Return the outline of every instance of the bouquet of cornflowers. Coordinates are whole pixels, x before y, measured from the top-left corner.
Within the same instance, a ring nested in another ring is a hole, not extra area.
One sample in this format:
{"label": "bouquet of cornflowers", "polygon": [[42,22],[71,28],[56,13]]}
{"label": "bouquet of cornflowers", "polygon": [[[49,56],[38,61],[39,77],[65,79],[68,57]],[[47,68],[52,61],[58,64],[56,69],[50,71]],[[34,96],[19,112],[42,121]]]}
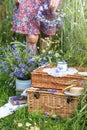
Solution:
{"label": "bouquet of cornflowers", "polygon": [[37,14],[35,18],[42,22],[46,27],[52,26],[53,27],[58,26],[56,27],[60,27],[61,26],[62,18],[64,17],[64,13],[63,12],[60,8],[61,8],[61,1],[59,5],[58,4],[58,9],[55,11],[53,11],[49,10],[49,2],[47,1],[43,3],[42,6],[39,7]]}
{"label": "bouquet of cornflowers", "polygon": [[3,47],[3,52],[0,56],[0,64],[1,72],[5,73],[11,76],[12,77],[18,78],[19,79],[23,79],[25,80],[30,79],[30,73],[37,68],[43,64],[45,64],[46,60],[43,59],[39,56],[41,55],[36,54],[38,55],[35,55],[31,53],[29,48],[24,44],[19,42],[15,42],[17,43],[12,43],[9,45],[7,45],[4,49]]}

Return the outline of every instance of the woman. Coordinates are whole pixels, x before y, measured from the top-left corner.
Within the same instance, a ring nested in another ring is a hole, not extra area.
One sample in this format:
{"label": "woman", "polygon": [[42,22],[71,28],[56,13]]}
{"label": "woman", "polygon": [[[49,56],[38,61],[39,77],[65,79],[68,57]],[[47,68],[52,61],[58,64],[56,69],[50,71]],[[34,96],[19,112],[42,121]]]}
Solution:
{"label": "woman", "polygon": [[[27,47],[28,45],[30,49],[35,52],[36,48],[36,44],[37,44],[40,32],[43,32],[45,35],[50,36],[55,35],[56,29],[56,27],[50,27],[46,28],[45,26],[40,20],[36,19],[36,16],[41,5],[43,5],[43,3],[47,1],[48,3],[48,7],[49,5],[48,10],[51,12],[54,12],[57,8],[58,6],[61,2],[61,0],[15,0],[14,16],[13,17],[13,25],[12,29],[13,31],[19,33],[24,34],[26,35],[26,39]],[[51,14],[47,16],[50,19],[52,13]],[[45,14],[46,11],[45,10],[43,14]]]}

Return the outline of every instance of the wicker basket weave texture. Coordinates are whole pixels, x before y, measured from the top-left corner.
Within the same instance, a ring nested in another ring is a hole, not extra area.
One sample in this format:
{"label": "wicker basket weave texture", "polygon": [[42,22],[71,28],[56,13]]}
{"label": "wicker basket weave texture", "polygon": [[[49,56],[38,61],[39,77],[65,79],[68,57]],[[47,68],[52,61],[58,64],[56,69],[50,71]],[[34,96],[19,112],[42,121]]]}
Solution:
{"label": "wicker basket weave texture", "polygon": [[63,117],[68,117],[72,116],[73,112],[76,108],[78,103],[79,98],[77,97],[70,98],[63,94],[59,93],[53,93],[45,91],[41,91],[35,90],[29,89],[31,90],[27,90],[28,96],[28,109],[31,113],[32,112],[36,110],[39,110],[40,113],[48,113],[50,115],[60,115],[58,116],[65,118]]}
{"label": "wicker basket weave texture", "polygon": [[[44,68],[41,68],[37,70],[32,72],[31,75],[31,80],[32,82],[31,83],[33,87],[38,88],[43,88],[52,89],[56,89],[61,90],[74,83],[75,84],[79,86],[80,86],[81,83],[84,82],[84,76],[78,75],[80,74],[68,75],[61,78],[59,77],[55,77],[51,76],[44,72],[43,71]],[[50,68],[51,68],[51,66],[47,66]]]}

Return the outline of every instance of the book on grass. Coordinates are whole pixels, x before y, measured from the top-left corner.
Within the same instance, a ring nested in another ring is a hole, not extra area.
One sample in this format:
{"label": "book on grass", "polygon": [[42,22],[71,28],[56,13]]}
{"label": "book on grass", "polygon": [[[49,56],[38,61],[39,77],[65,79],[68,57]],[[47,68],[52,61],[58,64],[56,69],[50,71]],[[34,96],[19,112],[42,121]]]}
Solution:
{"label": "book on grass", "polygon": [[19,105],[28,103],[27,102],[27,97],[25,96],[13,96],[9,98],[10,103],[14,105]]}

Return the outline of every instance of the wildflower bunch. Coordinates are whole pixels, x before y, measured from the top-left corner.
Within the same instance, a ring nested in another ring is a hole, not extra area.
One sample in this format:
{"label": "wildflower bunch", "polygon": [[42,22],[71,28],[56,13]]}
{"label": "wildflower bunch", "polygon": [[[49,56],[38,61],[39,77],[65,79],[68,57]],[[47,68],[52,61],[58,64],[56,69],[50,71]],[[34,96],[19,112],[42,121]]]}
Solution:
{"label": "wildflower bunch", "polygon": [[3,48],[4,50],[2,54],[0,56],[1,61],[0,62],[0,68],[2,73],[5,73],[11,76],[11,77],[15,77],[19,79],[26,79],[24,80],[30,79],[30,73],[35,69],[45,63],[45,59],[44,61],[41,57],[40,59],[40,55],[35,55],[30,53],[30,50],[25,44],[18,42],[14,43],[10,43],[12,44],[8,45],[4,48]]}
{"label": "wildflower bunch", "polygon": [[50,26],[55,27],[56,26],[60,27],[61,25],[62,20],[63,16],[64,15],[62,10],[60,9],[61,5],[61,3],[59,4],[58,9],[57,11],[53,11],[49,10],[49,1],[48,3],[47,1],[43,3],[42,6],[39,7],[37,14],[35,18],[42,22],[45,26],[49,27]]}

